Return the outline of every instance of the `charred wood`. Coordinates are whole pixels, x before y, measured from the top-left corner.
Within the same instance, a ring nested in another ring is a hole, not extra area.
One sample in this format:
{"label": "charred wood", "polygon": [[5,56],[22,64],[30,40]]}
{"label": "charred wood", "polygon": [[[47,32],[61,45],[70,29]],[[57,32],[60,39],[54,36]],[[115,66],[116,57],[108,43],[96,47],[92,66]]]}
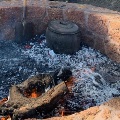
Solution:
{"label": "charred wood", "polygon": [[[47,87],[50,83],[52,79],[53,78],[49,75],[40,74],[38,75],[37,75],[24,81],[23,83],[16,85],[12,86],[10,89],[9,96],[9,100],[0,106],[0,110],[3,116],[4,115],[10,115],[12,118],[12,120],[18,120],[20,117],[20,119],[29,118],[36,114],[37,114],[37,112],[41,113],[45,111],[46,112],[53,109],[58,101],[68,92],[68,89],[65,83],[66,82],[61,82],[61,83],[53,87],[46,92],[45,91],[45,87]],[[33,88],[37,87],[37,91],[42,93],[41,94],[39,97],[34,98],[30,98],[25,96],[25,91],[28,91],[28,93],[32,92],[29,90],[35,89]]]}

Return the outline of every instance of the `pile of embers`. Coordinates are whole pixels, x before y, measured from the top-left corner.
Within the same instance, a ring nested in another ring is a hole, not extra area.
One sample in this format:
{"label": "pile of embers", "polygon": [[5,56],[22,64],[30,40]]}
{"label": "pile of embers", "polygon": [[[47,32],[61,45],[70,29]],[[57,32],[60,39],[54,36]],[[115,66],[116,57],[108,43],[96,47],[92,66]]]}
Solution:
{"label": "pile of embers", "polygon": [[[46,46],[45,35],[37,36],[30,41],[23,44],[19,46],[14,43],[6,42],[2,42],[0,46],[0,53],[3,53],[0,57],[0,79],[1,77],[0,86],[0,98],[6,98],[1,101],[1,112],[0,110],[1,115],[5,115],[6,119],[12,116],[12,119],[16,119],[21,118],[20,119],[33,117],[38,118],[45,118],[54,116],[58,116],[70,114],[79,111],[86,109],[92,106],[99,105],[113,97],[120,95],[120,64],[113,62],[103,55],[96,51],[88,47],[84,47],[74,55],[56,54]],[[72,78],[70,73],[66,78],[59,81],[55,83],[55,76],[63,75],[58,79],[63,78],[63,76],[68,74],[64,74],[64,68],[68,68],[72,73]],[[9,55],[7,54],[9,50]],[[11,87],[9,86],[14,85]]]}
{"label": "pile of embers", "polygon": [[44,113],[51,112],[49,111],[53,110],[56,105],[61,99],[63,104],[64,103],[63,98],[67,93],[71,91],[71,88],[73,83],[72,72],[68,69],[64,68],[66,69],[62,69],[55,71],[56,72],[52,75],[48,74],[39,74],[32,77],[26,80],[20,84],[12,86],[10,89],[8,100],[3,99],[0,104],[0,113],[5,116],[12,118],[12,120],[16,120],[20,119],[29,118],[38,115],[38,113],[42,115]]}

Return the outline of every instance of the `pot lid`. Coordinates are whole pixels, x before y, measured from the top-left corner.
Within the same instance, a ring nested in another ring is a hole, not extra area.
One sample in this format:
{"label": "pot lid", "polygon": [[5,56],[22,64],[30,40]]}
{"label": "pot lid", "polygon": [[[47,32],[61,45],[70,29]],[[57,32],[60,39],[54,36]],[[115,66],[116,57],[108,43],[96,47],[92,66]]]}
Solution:
{"label": "pot lid", "polygon": [[62,34],[74,34],[78,32],[79,31],[79,27],[74,23],[70,21],[60,20],[54,20],[50,22],[48,26],[49,29],[54,32]]}

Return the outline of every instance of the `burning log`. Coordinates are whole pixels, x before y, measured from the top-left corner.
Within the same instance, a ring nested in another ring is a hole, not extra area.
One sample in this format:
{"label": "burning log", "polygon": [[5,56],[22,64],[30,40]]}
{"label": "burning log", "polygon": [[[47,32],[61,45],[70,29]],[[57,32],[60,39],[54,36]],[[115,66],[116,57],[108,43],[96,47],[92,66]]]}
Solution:
{"label": "burning log", "polygon": [[10,88],[9,97],[8,101],[7,101],[3,104],[0,105],[0,111],[2,114],[3,115],[10,115],[12,119],[13,120],[18,120],[19,117],[21,119],[31,117],[37,114],[38,110],[41,114],[43,112],[47,112],[52,109],[53,109],[56,104],[68,91],[68,89],[65,83],[66,82],[61,82],[61,83],[53,87],[46,92],[45,93],[45,88],[48,87],[52,80],[52,77],[48,74],[40,74],[28,79],[22,83],[17,85],[15,85]]}

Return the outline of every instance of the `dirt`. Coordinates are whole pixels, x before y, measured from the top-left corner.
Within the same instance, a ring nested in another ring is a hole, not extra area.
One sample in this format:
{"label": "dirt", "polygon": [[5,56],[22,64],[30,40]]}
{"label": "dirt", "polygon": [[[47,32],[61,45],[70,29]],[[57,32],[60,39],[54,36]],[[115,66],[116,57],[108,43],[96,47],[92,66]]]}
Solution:
{"label": "dirt", "polygon": [[89,4],[101,7],[106,8],[117,11],[120,11],[120,0],[77,0],[78,3],[85,4]]}
{"label": "dirt", "polygon": [[[65,2],[66,1],[74,3],[87,4],[88,4],[100,7],[106,8],[117,11],[120,11],[120,0],[48,0],[51,1],[64,1]],[[12,0],[0,0],[0,2],[3,1],[14,1]]]}
{"label": "dirt", "polygon": [[[106,8],[117,11],[120,11],[120,0],[55,0],[58,1],[66,1],[76,3],[84,4],[88,4],[100,7]],[[56,1],[54,0],[49,0],[52,1]]]}

